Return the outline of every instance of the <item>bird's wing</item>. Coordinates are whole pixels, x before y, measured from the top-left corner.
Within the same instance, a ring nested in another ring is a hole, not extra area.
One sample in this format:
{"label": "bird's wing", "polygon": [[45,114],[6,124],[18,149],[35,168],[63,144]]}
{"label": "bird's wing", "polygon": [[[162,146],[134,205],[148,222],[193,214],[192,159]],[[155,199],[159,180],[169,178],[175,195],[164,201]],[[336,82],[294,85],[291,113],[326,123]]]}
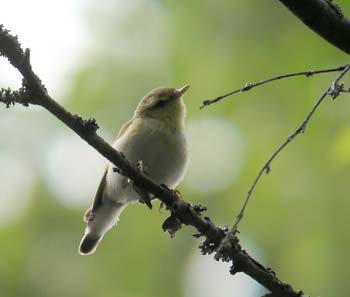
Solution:
{"label": "bird's wing", "polygon": [[[108,165],[105,170],[102,178],[97,190],[93,204],[92,208],[92,212],[93,212],[100,206],[102,202],[103,192],[105,188],[106,184],[106,178],[108,170]],[[124,133],[126,132],[133,122],[133,119],[131,119],[124,124],[120,130],[117,135],[117,139],[123,136]]]}
{"label": "bird's wing", "polygon": [[135,119],[131,119],[125,123],[121,128],[118,133],[116,139],[121,138],[123,135],[128,129],[132,124],[134,120]]}
{"label": "bird's wing", "polygon": [[100,206],[102,201],[103,193],[106,183],[106,178],[108,170],[108,165],[105,170],[102,178],[97,190],[93,204],[92,208],[92,212],[93,212]]}

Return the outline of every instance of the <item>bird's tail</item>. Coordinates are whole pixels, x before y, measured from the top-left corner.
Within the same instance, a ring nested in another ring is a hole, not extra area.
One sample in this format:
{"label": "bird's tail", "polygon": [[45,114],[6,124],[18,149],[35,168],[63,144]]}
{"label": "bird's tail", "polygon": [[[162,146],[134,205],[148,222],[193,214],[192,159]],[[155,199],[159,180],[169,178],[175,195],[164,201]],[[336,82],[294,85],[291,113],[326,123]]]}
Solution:
{"label": "bird's tail", "polygon": [[[93,218],[89,221],[85,230],[85,233],[81,241],[79,249],[80,254],[84,255],[88,255],[94,253],[96,249],[104,234],[114,226],[116,225],[119,219],[119,216],[123,209],[125,208],[126,204],[109,204],[105,203],[98,208],[93,214]],[[86,219],[87,214],[84,218]]]}
{"label": "bird's tail", "polygon": [[80,244],[79,250],[80,254],[84,255],[88,255],[94,253],[97,247],[103,236],[96,236],[90,233],[86,233],[83,237]]}

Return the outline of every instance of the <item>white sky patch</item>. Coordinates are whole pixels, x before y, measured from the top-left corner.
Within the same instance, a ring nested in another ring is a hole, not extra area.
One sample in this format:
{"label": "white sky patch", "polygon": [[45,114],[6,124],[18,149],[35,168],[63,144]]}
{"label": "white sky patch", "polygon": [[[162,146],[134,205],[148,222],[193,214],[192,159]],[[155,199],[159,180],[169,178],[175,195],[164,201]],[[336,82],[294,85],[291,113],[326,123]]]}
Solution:
{"label": "white sky patch", "polygon": [[[110,57],[115,57],[120,64],[142,69],[155,64],[166,63],[168,55],[167,44],[170,39],[169,30],[166,13],[159,4],[154,1],[142,0],[130,0],[126,1],[122,0],[92,0],[90,7],[93,7],[90,18],[104,19],[101,23],[90,24],[90,32],[95,37],[89,40],[95,44],[90,44],[89,48],[92,50],[91,55],[95,55],[94,50],[99,54],[103,51]],[[104,29],[109,26],[109,29]]]}
{"label": "white sky patch", "polygon": [[[23,48],[30,48],[31,52],[31,62],[34,70],[39,76],[50,92],[57,100],[61,100],[70,84],[74,69],[80,65],[79,61],[84,57],[84,43],[86,39],[82,26],[81,15],[83,0],[63,0],[57,1],[35,0],[28,1],[24,0],[6,0],[1,2],[0,18],[1,22],[12,34],[17,35]],[[4,58],[0,58],[0,87],[6,87],[17,88],[21,83],[21,77],[16,69],[9,65],[8,61]]]}
{"label": "white sky patch", "polygon": [[239,273],[233,276],[229,272],[231,264],[224,262],[218,262],[214,260],[213,256],[202,256],[196,247],[190,257],[184,276],[184,286],[183,290],[184,292],[183,296],[188,297],[254,297],[263,295],[263,288],[255,282],[255,281],[245,274]]}
{"label": "white sky patch", "polygon": [[227,120],[216,118],[201,118],[190,121],[187,129],[188,133],[190,162],[187,174],[185,180],[185,185],[195,192],[202,194],[210,194],[227,189],[234,181],[237,177],[242,167],[244,157],[243,146],[243,140],[239,129],[231,122]]}
{"label": "white sky patch", "polygon": [[1,191],[0,200],[0,225],[5,224],[14,223],[24,212],[28,204],[33,185],[34,184],[32,171],[28,163],[13,155],[1,153],[0,156],[0,187]]}
{"label": "white sky patch", "polygon": [[78,137],[75,135],[63,134],[54,138],[56,139],[49,145],[46,163],[47,169],[45,175],[49,189],[58,200],[67,207],[74,208],[88,207],[92,202],[107,162],[102,156]]}
{"label": "white sky patch", "polygon": [[39,108],[26,109],[22,107],[15,107],[8,109],[0,105],[0,133],[1,137],[0,146],[0,224],[15,223],[18,218],[25,212],[29,200],[32,195],[32,190],[35,185],[36,181],[40,179],[39,175],[42,162],[42,154],[45,149],[43,144],[50,135],[50,129],[53,126],[45,122],[47,115],[43,112],[39,112]]}

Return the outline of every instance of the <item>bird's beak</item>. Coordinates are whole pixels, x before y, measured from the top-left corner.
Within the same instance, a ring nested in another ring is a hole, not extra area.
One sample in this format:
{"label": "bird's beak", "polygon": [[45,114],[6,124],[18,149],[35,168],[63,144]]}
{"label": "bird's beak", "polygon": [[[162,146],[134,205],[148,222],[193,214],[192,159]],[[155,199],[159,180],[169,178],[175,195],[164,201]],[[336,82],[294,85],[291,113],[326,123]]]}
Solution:
{"label": "bird's beak", "polygon": [[190,87],[190,85],[186,85],[181,88],[176,90],[177,99],[178,98],[180,98]]}

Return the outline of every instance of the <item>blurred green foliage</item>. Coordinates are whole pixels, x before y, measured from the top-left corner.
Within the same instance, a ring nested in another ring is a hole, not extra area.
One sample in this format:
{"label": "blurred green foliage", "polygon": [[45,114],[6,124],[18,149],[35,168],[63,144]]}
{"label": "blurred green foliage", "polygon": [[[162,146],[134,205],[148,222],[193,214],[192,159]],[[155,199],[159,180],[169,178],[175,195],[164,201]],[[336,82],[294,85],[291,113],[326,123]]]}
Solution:
{"label": "blurred green foliage", "polygon": [[[91,1],[84,11],[85,23],[94,48],[76,73],[64,105],[69,109],[86,117],[95,117],[100,125],[102,135],[114,135],[121,124],[131,117],[138,100],[150,89],[163,85],[179,87],[189,82],[192,87],[186,99],[189,123],[196,119],[220,118],[234,124],[240,131],[244,148],[243,165],[238,177],[228,187],[209,195],[198,193],[185,183],[180,188],[185,199],[208,206],[208,215],[219,224],[231,224],[255,175],[270,154],[299,124],[314,102],[324,91],[336,75],[330,74],[307,78],[302,77],[274,83],[231,98],[199,111],[202,100],[220,95],[247,83],[287,72],[333,67],[347,63],[348,57],[309,30],[277,1],[199,1],[195,0],[181,1],[110,1],[105,8],[103,2]],[[0,297],[27,296],[63,296],[67,297],[114,296],[134,297],[183,296],[187,263],[199,242],[191,237],[193,230],[186,228],[172,240],[160,230],[166,215],[157,213],[157,202],[152,212],[140,205],[130,206],[122,215],[119,225],[108,234],[94,256],[82,257],[76,252],[84,227],[82,220],[83,208],[70,208],[59,202],[46,183],[44,176],[36,176],[30,202],[23,216],[14,223],[0,226]],[[349,201],[350,157],[350,102],[345,95],[334,101],[327,99],[312,120],[305,134],[292,143],[273,164],[269,175],[263,177],[253,197],[241,226],[243,245],[246,239],[263,255],[262,262],[275,270],[280,278],[289,282],[296,288],[315,296],[348,296],[350,267]],[[39,112],[53,131],[65,131],[64,127],[43,112]],[[101,170],[101,168],[89,168],[89,159],[81,170]],[[350,5],[344,0],[339,2],[347,13]],[[13,111],[2,109],[1,114]],[[20,130],[14,138],[21,137]]]}

